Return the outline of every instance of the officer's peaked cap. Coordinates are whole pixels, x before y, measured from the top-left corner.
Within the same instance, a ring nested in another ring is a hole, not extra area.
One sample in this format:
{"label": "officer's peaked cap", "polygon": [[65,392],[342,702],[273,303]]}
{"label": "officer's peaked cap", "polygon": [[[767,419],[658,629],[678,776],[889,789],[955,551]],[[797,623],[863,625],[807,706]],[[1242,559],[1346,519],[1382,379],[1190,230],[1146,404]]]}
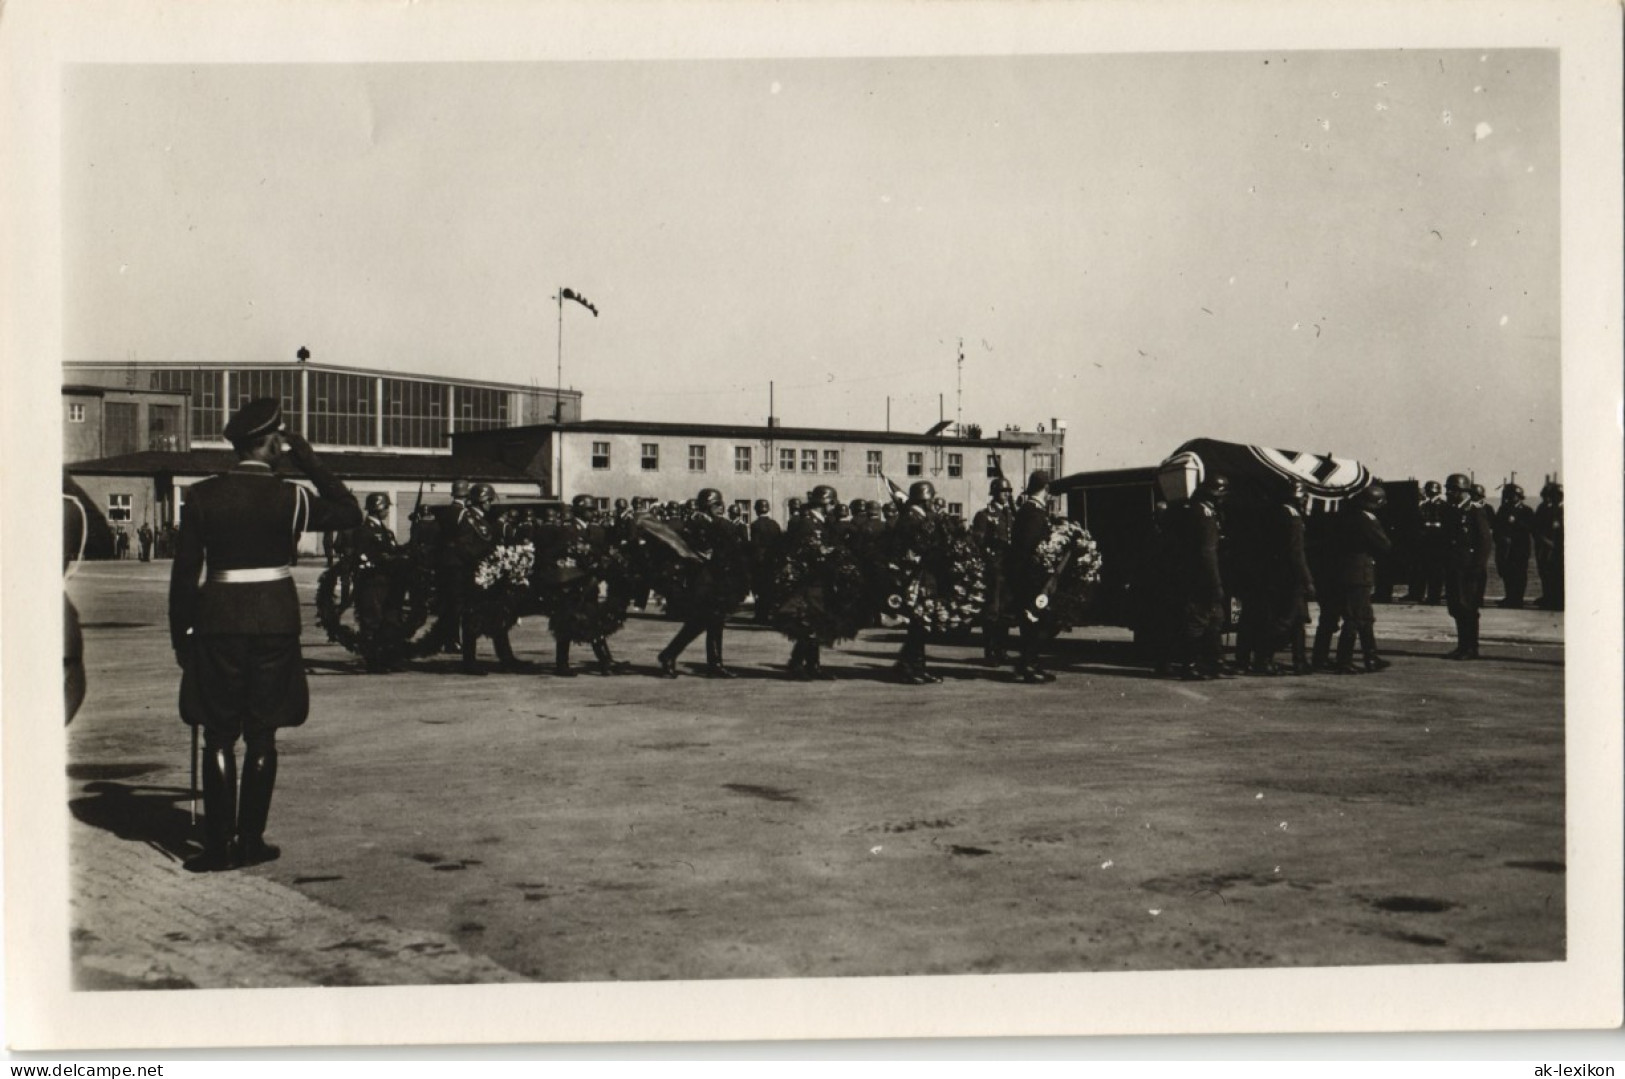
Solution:
{"label": "officer's peaked cap", "polygon": [[263,397],[253,399],[244,404],[230,419],[223,430],[224,437],[236,446],[247,443],[260,436],[276,431],[282,426],[283,420],[280,402],[277,398]]}

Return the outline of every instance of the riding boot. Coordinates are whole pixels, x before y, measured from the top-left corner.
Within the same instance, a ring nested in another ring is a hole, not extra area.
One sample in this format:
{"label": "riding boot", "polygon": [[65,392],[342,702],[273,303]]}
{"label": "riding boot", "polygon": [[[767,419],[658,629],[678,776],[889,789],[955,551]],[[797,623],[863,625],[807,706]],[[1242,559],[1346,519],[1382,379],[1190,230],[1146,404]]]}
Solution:
{"label": "riding boot", "polygon": [[707,659],[707,675],[712,678],[731,679],[738,676],[724,665],[722,629],[714,628],[707,631],[706,637]]}
{"label": "riding boot", "polygon": [[511,646],[508,630],[503,629],[493,632],[492,637],[494,649],[500,666],[511,669],[519,666],[519,662]]}
{"label": "riding boot", "polygon": [[1336,632],[1336,623],[1326,619],[1322,619],[1316,629],[1312,655],[1312,665],[1316,670],[1329,666],[1333,638]]}
{"label": "riding boot", "polygon": [[1392,665],[1378,654],[1373,625],[1365,625],[1360,627],[1359,635],[1362,652],[1364,670],[1369,673],[1374,673],[1388,668]]}
{"label": "riding boot", "polygon": [[556,639],[555,658],[555,674],[561,677],[574,677],[576,672],[571,667],[570,659],[571,640],[566,636],[561,636]]}
{"label": "riding boot", "polygon": [[1293,674],[1302,675],[1311,674],[1312,668],[1306,650],[1304,628],[1300,625],[1292,630],[1289,637],[1291,648]]}
{"label": "riding boot", "polygon": [[477,665],[477,645],[478,637],[468,626],[463,626],[461,632],[461,643],[460,647],[461,657],[460,671],[465,674],[481,674],[485,672]]}
{"label": "riding boot", "polygon": [[274,745],[246,750],[243,763],[238,824],[238,842],[242,865],[251,865],[274,860],[281,855],[279,848],[263,840],[277,774],[277,752]]}
{"label": "riding boot", "polygon": [[619,675],[625,671],[626,665],[615,661],[607,640],[600,638],[592,641],[592,647],[599,664],[600,673],[605,676]]}
{"label": "riding boot", "polygon": [[810,676],[806,666],[806,640],[797,638],[794,642],[787,670],[790,677],[795,680],[802,681],[809,680]]}
{"label": "riding boot", "polygon": [[1356,628],[1352,622],[1345,620],[1337,644],[1335,672],[1339,674],[1351,674],[1360,673],[1360,669],[1353,664],[1353,654],[1357,632]]}
{"label": "riding boot", "polygon": [[237,780],[234,750],[230,747],[205,747],[201,765],[204,808],[204,849],[202,853],[186,860],[183,865],[186,870],[197,873],[227,870],[237,866],[234,837],[237,820]]}
{"label": "riding boot", "polygon": [[821,664],[821,643],[815,638],[808,641],[806,653],[807,657],[807,670],[813,680],[831,681],[835,680],[835,676],[824,669]]}

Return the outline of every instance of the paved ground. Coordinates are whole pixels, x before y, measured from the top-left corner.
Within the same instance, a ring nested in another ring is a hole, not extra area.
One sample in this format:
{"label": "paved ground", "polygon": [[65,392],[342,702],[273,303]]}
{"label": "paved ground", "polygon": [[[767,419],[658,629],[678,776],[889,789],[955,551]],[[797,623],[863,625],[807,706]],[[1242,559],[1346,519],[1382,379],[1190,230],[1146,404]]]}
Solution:
{"label": "paved ground", "polygon": [[[1057,684],[1015,685],[975,664],[973,647],[935,648],[945,685],[907,688],[884,680],[899,635],[878,630],[828,656],[841,681],[812,688],[783,679],[787,642],[743,624],[728,633],[729,660],[746,676],[735,682],[523,675],[456,676],[448,659],[397,676],[357,676],[351,657],[307,632],[314,710],[309,725],[287,734],[270,836],[286,849],[281,861],[228,875],[191,876],[177,864],[198,837],[187,816],[187,732],[173,713],[177,680],[163,623],[168,564],[90,563],[69,583],[85,624],[91,692],[70,730],[74,952],[80,988],[269,986],[1013,972],[1547,960],[1564,956],[1562,617],[1542,612],[1486,611],[1484,663],[1448,664],[1449,621],[1441,608],[1379,606],[1379,632],[1396,666],[1377,676],[1183,683],[1157,680],[1131,662],[1119,630],[1080,631],[1062,642]],[[635,617],[615,644],[646,675],[673,625]],[[551,659],[544,627],[527,622],[514,635],[523,659]],[[302,566],[297,576],[309,602],[316,570]]]}

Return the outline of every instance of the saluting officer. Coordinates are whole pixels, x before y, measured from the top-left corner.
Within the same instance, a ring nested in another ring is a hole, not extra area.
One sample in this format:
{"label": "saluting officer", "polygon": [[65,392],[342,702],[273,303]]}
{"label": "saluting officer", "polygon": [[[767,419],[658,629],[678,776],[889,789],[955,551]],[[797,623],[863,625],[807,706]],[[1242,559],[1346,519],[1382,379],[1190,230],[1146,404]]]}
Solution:
{"label": "saluting officer", "polygon": [[1496,568],[1504,584],[1504,596],[1499,605],[1508,608],[1522,608],[1525,599],[1534,525],[1535,513],[1524,500],[1524,493],[1519,485],[1508,483],[1501,489],[1501,504],[1494,517],[1493,524]]}
{"label": "saluting officer", "polygon": [[[199,482],[188,490],[170,583],[169,616],[172,644],[182,672],[181,708],[183,721],[203,728],[204,851],[184,863],[193,872],[216,871],[273,860],[281,852],[263,839],[277,773],[276,730],[304,724],[309,712],[308,688],[299,642],[302,612],[291,569],[300,533],[355,527],[362,517],[352,493],[319,462],[301,435],[285,431],[279,402],[272,397],[249,401],[230,419],[223,432],[240,459],[231,471]],[[314,483],[317,495],[274,475],[273,465],[288,458]],[[234,746],[240,737],[246,742],[239,793]]]}
{"label": "saluting officer", "polygon": [[1446,598],[1449,611],[1456,624],[1458,644],[1445,658],[1457,660],[1475,660],[1479,658],[1478,643],[1480,615],[1487,579],[1487,567],[1493,543],[1493,530],[1487,514],[1472,503],[1471,484],[1466,474],[1451,474],[1445,483],[1449,505],[1446,520],[1447,553]]}

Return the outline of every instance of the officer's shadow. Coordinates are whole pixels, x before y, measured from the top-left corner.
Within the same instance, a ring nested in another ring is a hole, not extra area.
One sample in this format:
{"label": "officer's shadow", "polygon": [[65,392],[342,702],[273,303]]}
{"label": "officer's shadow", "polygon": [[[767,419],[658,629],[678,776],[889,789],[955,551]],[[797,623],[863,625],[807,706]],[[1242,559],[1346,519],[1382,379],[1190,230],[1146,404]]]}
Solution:
{"label": "officer's shadow", "polygon": [[[197,851],[189,807],[190,791],[181,788],[140,785],[104,780],[84,784],[84,796],[71,799],[67,805],[76,820],[111,833],[124,841],[142,843],[173,861],[180,861]],[[202,820],[200,803],[198,819],[200,829]]]}

